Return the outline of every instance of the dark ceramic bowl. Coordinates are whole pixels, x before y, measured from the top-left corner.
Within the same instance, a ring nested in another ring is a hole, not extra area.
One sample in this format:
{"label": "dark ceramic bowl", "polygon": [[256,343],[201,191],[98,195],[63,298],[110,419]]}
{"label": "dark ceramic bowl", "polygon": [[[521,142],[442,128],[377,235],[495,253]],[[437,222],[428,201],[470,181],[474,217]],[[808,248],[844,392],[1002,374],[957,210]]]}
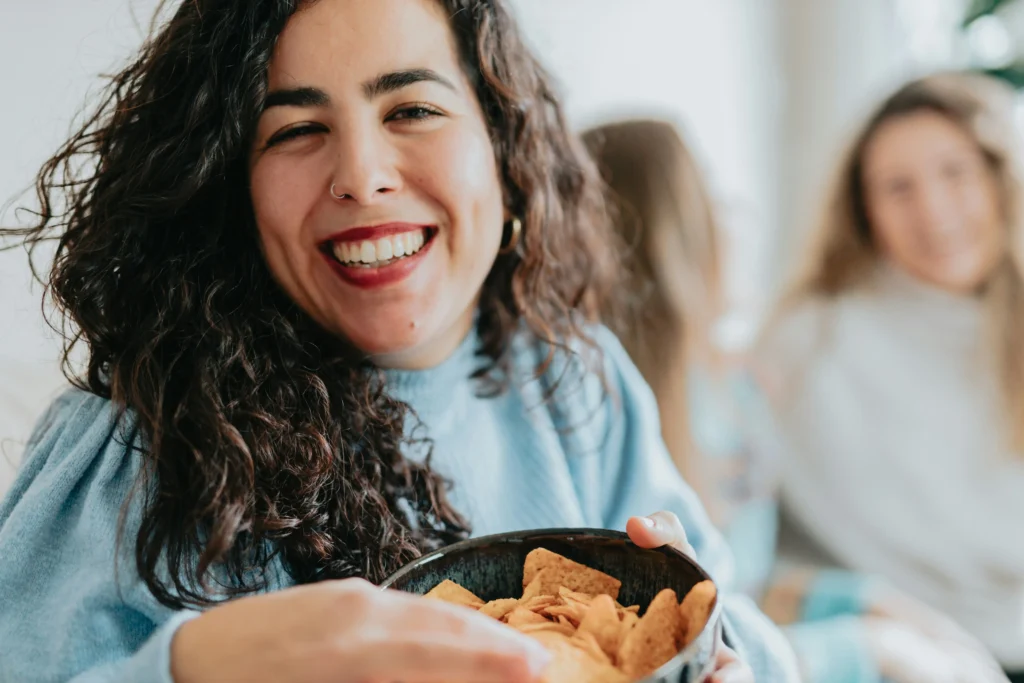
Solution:
{"label": "dark ceramic bowl", "polygon": [[[625,605],[637,604],[645,608],[660,590],[671,587],[681,598],[693,585],[710,578],[704,570],[683,554],[671,548],[643,549],[632,543],[624,533],[595,529],[552,529],[501,534],[473,539],[450,546],[424,556],[406,566],[387,579],[381,586],[422,595],[445,579],[451,579],[486,601],[520,596],[522,592],[523,564],[527,554],[538,547],[542,547],[613,576],[622,582],[618,601]],[[650,676],[641,683],[698,683],[704,681],[712,672],[721,630],[721,605],[718,601],[703,632],[690,645]]]}

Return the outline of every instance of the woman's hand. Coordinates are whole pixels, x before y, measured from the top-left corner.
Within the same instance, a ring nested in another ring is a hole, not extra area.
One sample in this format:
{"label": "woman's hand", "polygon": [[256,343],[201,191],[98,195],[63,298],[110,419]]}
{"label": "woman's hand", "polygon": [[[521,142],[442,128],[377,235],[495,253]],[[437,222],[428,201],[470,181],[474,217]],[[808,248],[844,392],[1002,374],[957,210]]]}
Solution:
{"label": "woman's hand", "polygon": [[[949,680],[958,682],[999,683],[1007,680],[995,659],[981,643],[949,617],[924,603],[883,582],[878,582],[868,594],[869,615],[865,619],[876,633],[873,645],[882,654],[883,674],[886,662],[899,663],[910,657],[908,653],[898,652],[893,643],[906,641],[911,644],[906,649],[927,654],[922,658],[934,665],[938,661],[945,661],[942,678],[921,676],[920,680],[937,681]],[[889,677],[895,681],[909,681],[918,679],[893,672]]]}
{"label": "woman's hand", "polygon": [[[636,545],[646,548],[654,548],[668,545],[675,548],[696,561],[696,553],[689,543],[681,522],[675,514],[668,512],[659,512],[647,517],[634,517],[628,520],[626,529],[629,536]],[[710,683],[754,683],[754,675],[749,666],[739,658],[737,653],[720,641],[715,671],[710,679]]]}
{"label": "woman's hand", "polygon": [[324,582],[241,599],[214,608],[179,628],[172,644],[171,667],[174,683],[362,683],[366,681],[402,681],[406,683],[533,683],[551,657],[539,642],[469,609],[393,591],[383,591],[366,582],[352,579]]}
{"label": "woman's hand", "polygon": [[896,683],[1006,683],[1006,677],[987,653],[978,651],[953,641],[936,640],[908,623],[887,618],[870,616],[862,618],[868,642],[879,665],[880,672],[886,680]]}

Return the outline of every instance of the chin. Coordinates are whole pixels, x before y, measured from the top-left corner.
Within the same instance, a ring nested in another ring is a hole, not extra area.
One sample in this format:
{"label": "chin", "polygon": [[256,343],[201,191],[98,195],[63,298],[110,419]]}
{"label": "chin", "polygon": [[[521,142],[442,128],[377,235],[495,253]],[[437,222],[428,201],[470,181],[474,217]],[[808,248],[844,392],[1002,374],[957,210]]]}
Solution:
{"label": "chin", "polygon": [[444,360],[451,347],[462,341],[468,313],[458,313],[446,307],[434,305],[433,296],[417,296],[394,301],[378,303],[359,302],[359,306],[352,305],[346,310],[337,309],[329,327],[336,336],[346,340],[362,353],[372,357],[375,363],[384,367],[404,367],[409,370],[432,366]]}
{"label": "chin", "polygon": [[377,332],[376,331],[345,335],[348,340],[357,348],[368,355],[375,356],[392,356],[401,355],[412,351],[425,342],[424,335],[420,330],[400,327],[390,330]]}
{"label": "chin", "polygon": [[959,253],[943,259],[937,259],[920,265],[919,270],[923,279],[942,289],[956,293],[968,294],[975,293],[987,283],[998,266],[997,259],[990,258],[988,254],[971,253],[971,254]]}
{"label": "chin", "polygon": [[965,271],[935,273],[929,279],[938,287],[954,293],[969,294],[977,292],[987,281],[989,277],[988,273],[980,272],[975,269],[963,270]]}

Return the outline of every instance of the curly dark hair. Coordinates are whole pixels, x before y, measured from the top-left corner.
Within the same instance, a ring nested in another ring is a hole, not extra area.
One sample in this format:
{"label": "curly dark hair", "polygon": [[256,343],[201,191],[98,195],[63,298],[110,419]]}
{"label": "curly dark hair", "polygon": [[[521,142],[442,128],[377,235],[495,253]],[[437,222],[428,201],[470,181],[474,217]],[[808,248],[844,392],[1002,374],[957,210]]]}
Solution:
{"label": "curly dark hair", "polygon": [[[43,240],[57,239],[57,257],[45,280],[65,334],[65,373],[76,386],[109,399],[136,422],[141,439],[143,514],[134,547],[137,570],[155,596],[168,606],[204,605],[266,588],[265,569],[277,556],[297,583],[357,576],[377,582],[423,552],[465,536],[469,526],[446,500],[447,483],[429,468],[405,458],[402,451],[416,433],[403,430],[412,409],[388,395],[383,375],[356,349],[323,331],[276,286],[260,251],[245,165],[267,88],[267,69],[278,36],[304,0],[184,0],[128,67],[111,78],[101,103],[37,176],[38,218],[30,228],[5,231],[33,249]],[[587,337],[585,325],[612,286],[617,260],[597,175],[567,125],[550,79],[525,46],[503,0],[439,0],[446,12],[489,128],[510,211],[523,218],[523,246],[517,253],[500,255],[482,289],[478,318],[480,377],[494,393],[508,390],[510,338],[522,330],[558,347]],[[83,342],[88,350],[87,373],[78,376],[67,358]]]}

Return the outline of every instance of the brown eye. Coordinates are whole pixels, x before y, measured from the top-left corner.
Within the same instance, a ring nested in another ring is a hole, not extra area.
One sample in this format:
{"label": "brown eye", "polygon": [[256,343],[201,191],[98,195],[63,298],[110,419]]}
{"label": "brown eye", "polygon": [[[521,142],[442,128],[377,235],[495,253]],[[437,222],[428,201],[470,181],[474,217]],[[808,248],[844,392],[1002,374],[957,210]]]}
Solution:
{"label": "brown eye", "polygon": [[411,121],[424,120],[443,115],[440,111],[424,105],[413,105],[398,109],[388,116],[386,121]]}

